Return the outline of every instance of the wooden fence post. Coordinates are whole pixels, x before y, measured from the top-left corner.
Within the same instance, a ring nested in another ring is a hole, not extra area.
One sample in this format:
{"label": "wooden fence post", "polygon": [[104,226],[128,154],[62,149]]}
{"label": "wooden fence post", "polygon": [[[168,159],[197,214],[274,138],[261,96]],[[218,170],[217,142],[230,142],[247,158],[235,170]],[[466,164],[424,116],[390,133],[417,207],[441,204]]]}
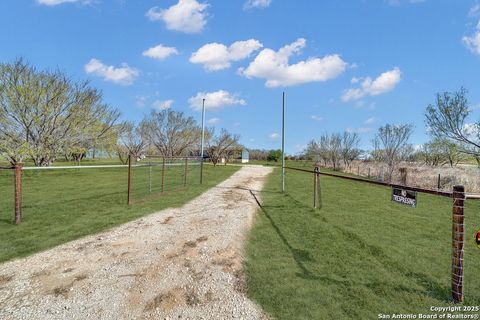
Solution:
{"label": "wooden fence post", "polygon": [[460,303],[464,301],[463,289],[464,245],[465,235],[464,214],[465,191],[464,186],[457,186],[459,185],[453,187],[453,199],[452,222],[452,297],[454,303]]}
{"label": "wooden fence post", "polygon": [[370,166],[368,169],[368,179],[370,179]]}
{"label": "wooden fence post", "polygon": [[165,172],[165,157],[163,157],[162,167],[162,171],[161,186],[161,191],[163,194],[164,190],[164,186]]}
{"label": "wooden fence post", "polygon": [[438,174],[437,187],[439,190],[441,187],[441,176],[442,175]]}
{"label": "wooden fence post", "polygon": [[127,205],[131,205],[131,172],[132,160],[132,156],[133,155],[129,154],[128,159],[128,179],[127,196]]}
{"label": "wooden fence post", "polygon": [[21,201],[22,203],[22,164],[16,164],[15,167],[15,224],[20,224],[22,219],[22,206]]}

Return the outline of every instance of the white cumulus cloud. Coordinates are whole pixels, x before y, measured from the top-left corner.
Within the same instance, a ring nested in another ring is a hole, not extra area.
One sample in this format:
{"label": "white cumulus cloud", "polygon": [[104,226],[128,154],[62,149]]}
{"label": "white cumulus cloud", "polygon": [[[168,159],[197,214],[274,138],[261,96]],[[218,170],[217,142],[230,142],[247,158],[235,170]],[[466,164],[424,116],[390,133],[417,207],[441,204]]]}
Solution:
{"label": "white cumulus cloud", "polygon": [[463,43],[471,52],[475,54],[480,55],[480,21],[479,21],[476,28],[476,32],[471,36],[470,37],[466,36],[461,39]]}
{"label": "white cumulus cloud", "polygon": [[150,48],[142,53],[143,56],[145,56],[153,58],[159,60],[163,60],[170,56],[175,54],[179,54],[178,50],[174,47],[168,47],[161,44],[157,45],[157,46]]}
{"label": "white cumulus cloud", "polygon": [[80,3],[85,4],[90,2],[92,0],[37,0],[37,3],[48,6],[54,6],[67,3]]}
{"label": "white cumulus cloud", "polygon": [[235,42],[228,47],[226,45],[219,43],[209,43],[204,45],[191,55],[190,62],[196,64],[202,64],[205,69],[209,71],[216,71],[228,68],[231,66],[231,62],[242,60],[250,56],[254,52],[263,47],[263,45],[258,40],[252,39],[244,41],[239,41]]}
{"label": "white cumulus cloud", "polygon": [[248,78],[259,78],[266,79],[266,87],[292,86],[312,82],[326,81],[335,78],[344,72],[348,64],[342,60],[339,55],[329,55],[322,58],[312,58],[293,64],[289,64],[289,60],[292,55],[300,53],[302,49],[306,46],[306,40],[301,38],[290,44],[285,46],[277,51],[270,49],[263,49],[246,69],[239,69],[239,73]]}
{"label": "white cumulus cloud", "polygon": [[206,24],[207,12],[208,4],[204,3],[200,3],[195,0],[179,0],[178,3],[166,9],[155,7],[152,8],[147,11],[146,16],[152,21],[162,20],[166,25],[167,29],[188,33],[198,33],[202,31]]}
{"label": "white cumulus cloud", "polygon": [[205,100],[205,108],[209,110],[217,110],[225,106],[240,105],[246,105],[246,101],[238,97],[238,95],[229,93],[228,91],[223,90],[219,90],[214,92],[199,92],[188,100],[190,107],[195,110],[202,110],[202,104],[204,98]]}
{"label": "white cumulus cloud", "polygon": [[244,3],[244,9],[246,10],[256,8],[265,8],[269,6],[271,4],[272,0],[249,0]]}
{"label": "white cumulus cloud", "polygon": [[101,77],[106,81],[110,81],[118,84],[125,85],[131,85],[139,74],[139,72],[137,69],[129,67],[128,64],[124,63],[119,67],[109,66],[104,64],[99,60],[92,58],[84,67],[86,74],[92,74]]}
{"label": "white cumulus cloud", "polygon": [[152,108],[156,109],[160,111],[170,109],[172,106],[174,102],[174,100],[164,100],[166,101],[159,100],[155,100],[152,104]]}
{"label": "white cumulus cloud", "polygon": [[354,78],[355,80],[354,82],[352,78],[352,83],[360,83],[360,88],[353,88],[346,90],[343,94],[341,98],[344,102],[355,100],[357,100],[365,96],[376,96],[388,92],[392,90],[397,86],[401,79],[401,70],[397,67],[389,71],[384,72],[375,79],[369,77],[362,79]]}

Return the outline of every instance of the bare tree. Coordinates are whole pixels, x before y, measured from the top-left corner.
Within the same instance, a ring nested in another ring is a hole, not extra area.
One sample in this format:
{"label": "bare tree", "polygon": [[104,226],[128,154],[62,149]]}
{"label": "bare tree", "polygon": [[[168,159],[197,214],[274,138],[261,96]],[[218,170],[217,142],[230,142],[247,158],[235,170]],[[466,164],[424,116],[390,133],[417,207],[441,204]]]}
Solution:
{"label": "bare tree", "polygon": [[0,152],[5,155],[12,164],[22,161],[28,156],[38,166],[49,165],[60,155],[75,152],[80,148],[88,149],[93,143],[101,144],[114,134],[115,125],[120,115],[119,111],[101,103],[102,96],[98,91],[90,87],[88,82],[75,83],[60,71],[38,71],[32,66],[20,59],[10,64],[0,64],[0,142]]}
{"label": "bare tree", "polygon": [[480,122],[467,123],[467,120],[471,113],[471,109],[466,96],[468,91],[462,87],[459,91],[452,93],[448,92],[438,93],[436,97],[436,101],[434,105],[431,104],[427,107],[425,117],[430,132],[434,137],[448,139],[458,143],[459,151],[473,156],[480,167]]}
{"label": "bare tree", "polygon": [[320,157],[320,148],[318,143],[313,139],[308,142],[307,146],[303,152],[306,158],[317,162],[321,160]]}
{"label": "bare tree", "polygon": [[210,159],[215,167],[218,163],[222,157],[226,158],[237,150],[238,150],[238,145],[239,137],[238,135],[234,135],[230,133],[224,129],[222,129],[219,135],[213,135],[212,138],[207,140],[207,152]]}
{"label": "bare tree", "polygon": [[342,135],[339,133],[335,133],[330,136],[329,143],[329,148],[330,160],[332,164],[334,170],[339,170],[340,168],[340,162],[342,158]]}
{"label": "bare tree", "polygon": [[380,147],[383,155],[383,161],[387,164],[389,171],[389,179],[391,181],[393,172],[396,166],[405,156],[405,151],[408,147],[408,141],[413,131],[413,125],[409,124],[396,125],[388,124],[379,128],[373,143]]}
{"label": "bare tree", "polygon": [[189,154],[194,150],[198,150],[201,132],[193,117],[187,117],[184,113],[171,110],[165,110],[161,111],[153,111],[142,121],[141,126],[143,127],[150,143],[154,145],[159,153],[163,156],[168,157],[172,157],[185,156]]}
{"label": "bare tree", "polygon": [[344,132],[342,140],[341,151],[343,160],[345,167],[349,168],[352,161],[358,159],[362,151],[359,149],[360,139],[358,133]]}
{"label": "bare tree", "polygon": [[325,133],[320,136],[320,141],[317,145],[317,149],[318,153],[319,161],[321,160],[323,162],[324,166],[328,166],[331,160],[330,149],[330,137],[328,133]]}
{"label": "bare tree", "polygon": [[140,157],[140,156],[145,149],[147,145],[147,139],[144,127],[135,124],[131,122],[125,122],[122,126],[118,141],[115,147],[115,150],[121,162],[125,164],[128,162],[128,155],[131,155],[136,158]]}
{"label": "bare tree", "polygon": [[250,160],[259,160],[266,161],[268,156],[268,150],[254,149],[250,149],[249,152],[249,156]]}
{"label": "bare tree", "polygon": [[384,152],[381,148],[379,139],[374,138],[372,141],[373,148],[371,152],[370,153],[371,159],[376,162],[381,162],[385,159]]}

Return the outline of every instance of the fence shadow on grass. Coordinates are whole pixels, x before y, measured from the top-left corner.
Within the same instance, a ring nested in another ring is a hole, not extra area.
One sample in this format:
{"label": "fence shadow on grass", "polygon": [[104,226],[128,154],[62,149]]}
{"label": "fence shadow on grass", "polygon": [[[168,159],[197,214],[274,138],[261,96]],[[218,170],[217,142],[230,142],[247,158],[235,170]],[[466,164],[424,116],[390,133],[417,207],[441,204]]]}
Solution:
{"label": "fence shadow on grass", "polygon": [[[295,274],[298,277],[307,280],[320,281],[343,286],[365,286],[371,289],[386,287],[392,288],[392,283],[379,281],[375,281],[367,284],[350,279],[335,279],[331,277],[317,274],[309,270],[305,263],[310,262],[316,262],[308,250],[298,249],[292,246],[287,238],[269,212],[270,209],[280,209],[285,207],[281,205],[277,206],[266,206],[262,205],[253,190],[248,189],[261,211],[268,220],[274,230],[283,243],[288,249],[296,265],[301,271]],[[450,293],[448,286],[444,285],[427,275],[419,272],[415,272],[406,268],[396,261],[390,261],[389,257],[380,249],[374,246],[370,246],[356,235],[354,237],[360,244],[358,250],[363,249],[369,251],[373,257],[377,259],[379,264],[383,265],[392,272],[401,272],[405,277],[414,279],[416,283],[424,289],[417,289],[402,285],[393,285],[394,291],[400,291],[421,296],[428,296],[437,300],[448,302],[450,301],[449,297]],[[305,205],[290,196],[286,194],[289,199],[305,207]],[[347,233],[352,237],[352,233],[346,231],[338,227],[338,232]],[[326,222],[326,218],[322,217],[322,221]],[[269,191],[272,193],[281,193],[275,192]]]}
{"label": "fence shadow on grass", "polygon": [[310,251],[295,248],[291,245],[287,239],[273,219],[264,206],[262,206],[257,197],[252,190],[248,190],[265,216],[269,221],[281,240],[291,253],[294,260],[301,271],[302,272],[297,274],[299,277],[312,280],[321,279],[321,278],[313,274],[304,264],[304,262],[309,262],[314,260],[310,255]]}

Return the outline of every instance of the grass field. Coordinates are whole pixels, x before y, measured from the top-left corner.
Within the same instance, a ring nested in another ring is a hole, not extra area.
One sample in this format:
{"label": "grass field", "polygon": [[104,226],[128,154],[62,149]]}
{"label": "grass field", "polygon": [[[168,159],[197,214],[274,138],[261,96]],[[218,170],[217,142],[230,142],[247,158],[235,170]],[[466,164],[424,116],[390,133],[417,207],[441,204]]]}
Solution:
{"label": "grass field", "polygon": [[[286,184],[287,194],[280,193],[280,169],[275,169],[261,195],[262,208],[259,212],[249,238],[246,265],[249,296],[255,300],[270,314],[279,319],[378,319],[378,314],[405,313],[429,313],[430,306],[448,306],[450,301],[451,267],[451,199],[423,194],[418,194],[418,207],[414,209],[390,202],[390,188],[335,178],[322,176],[322,210],[311,210],[311,204],[300,200],[310,198],[302,193],[312,188],[312,179],[309,174],[287,172]],[[465,254],[465,305],[480,305],[480,278],[478,274],[480,263],[480,250],[475,247],[473,237],[480,220],[480,202],[468,201],[466,209],[467,239]]]}
{"label": "grass field", "polygon": [[[152,174],[152,193],[149,192],[148,167],[133,169],[132,197],[138,202],[128,208],[127,204],[127,168],[117,168],[23,171],[23,222],[18,226],[12,225],[14,208],[13,185],[13,171],[0,170],[0,262],[44,250],[68,241],[118,225],[165,208],[179,206],[222,181],[240,168],[232,166],[221,166],[215,167],[206,164],[204,168],[204,184],[199,186],[199,165],[188,171],[188,187],[183,191],[183,167],[173,167],[166,170],[165,183],[165,194],[158,196],[160,175],[157,166]],[[146,196],[150,197],[148,201],[140,201]]]}

